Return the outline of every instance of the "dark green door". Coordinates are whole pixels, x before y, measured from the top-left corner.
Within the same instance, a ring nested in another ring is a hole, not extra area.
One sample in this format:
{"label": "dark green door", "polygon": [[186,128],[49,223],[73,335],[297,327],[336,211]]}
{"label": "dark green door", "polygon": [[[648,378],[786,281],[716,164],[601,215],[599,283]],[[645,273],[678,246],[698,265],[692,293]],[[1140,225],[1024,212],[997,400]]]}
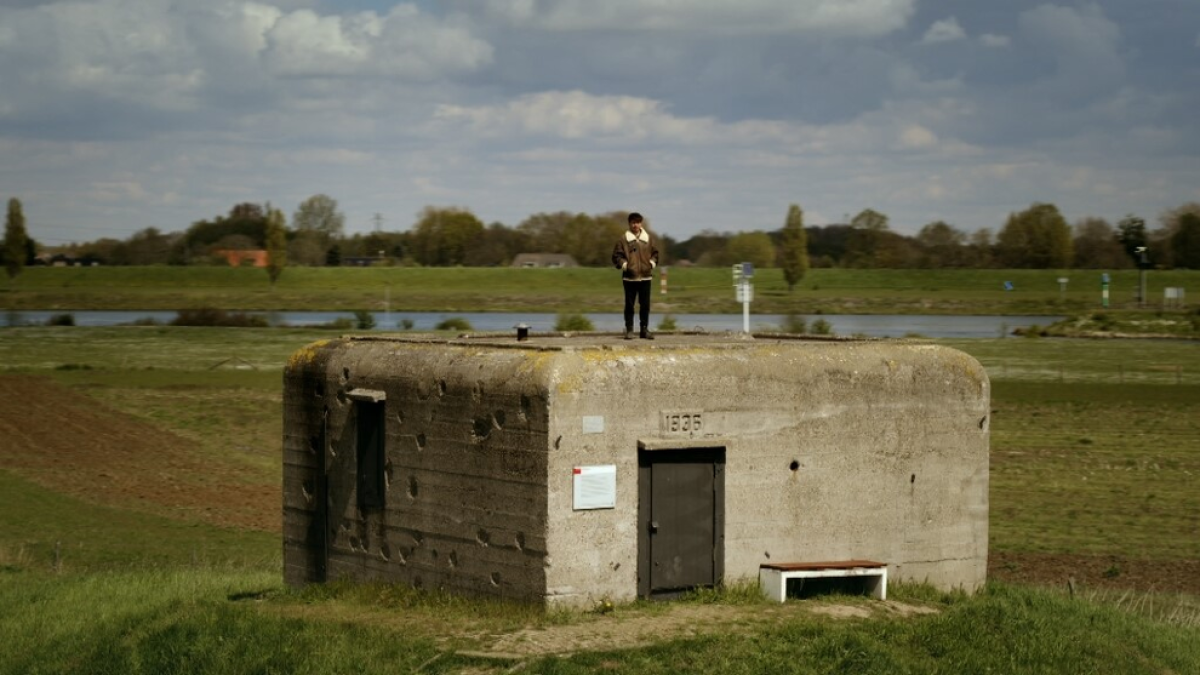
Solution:
{"label": "dark green door", "polygon": [[670,596],[690,589],[717,585],[722,577],[723,537],[723,447],[663,451],[642,451],[640,456],[639,517],[641,521],[640,590],[643,596]]}

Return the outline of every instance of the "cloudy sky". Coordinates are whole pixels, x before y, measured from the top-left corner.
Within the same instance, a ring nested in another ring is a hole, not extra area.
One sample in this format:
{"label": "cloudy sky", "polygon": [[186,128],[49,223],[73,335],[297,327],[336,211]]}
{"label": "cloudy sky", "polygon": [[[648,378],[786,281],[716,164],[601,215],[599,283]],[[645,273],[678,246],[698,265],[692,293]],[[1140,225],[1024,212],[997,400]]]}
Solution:
{"label": "cloudy sky", "polygon": [[1148,218],[1200,197],[1200,0],[993,1],[913,0],[358,0],[0,0],[0,196],[21,198],[32,236],[47,245],[128,235],[147,226],[176,232],[242,202],[270,203],[290,214],[305,197],[324,192],[339,201],[351,233],[375,229],[407,230],[425,206],[457,206],[510,226],[537,212],[641,210],[657,231],[682,239],[705,229],[732,231],[780,228],[791,202],[803,206],[808,224],[839,222],[869,206],[890,216],[892,229],[909,234],[938,219],[968,231],[1001,227],[1007,215],[1040,201],[1055,202],[1070,221],[1096,215],[1115,222],[1129,212]]}

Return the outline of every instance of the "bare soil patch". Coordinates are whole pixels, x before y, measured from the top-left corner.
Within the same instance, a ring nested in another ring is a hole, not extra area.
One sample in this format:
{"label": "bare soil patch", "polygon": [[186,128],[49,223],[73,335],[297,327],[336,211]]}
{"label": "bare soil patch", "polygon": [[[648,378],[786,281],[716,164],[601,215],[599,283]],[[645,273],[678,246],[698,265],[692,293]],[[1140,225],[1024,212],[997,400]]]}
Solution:
{"label": "bare soil patch", "polygon": [[248,483],[236,468],[204,457],[195,443],[120,412],[43,377],[0,375],[0,459],[5,469],[49,489],[89,502],[143,511],[186,520],[198,520],[219,526],[280,532],[281,486]]}
{"label": "bare soil patch", "polygon": [[998,552],[992,551],[989,556],[988,578],[1007,582],[1066,588],[1071,580],[1080,588],[1133,590],[1146,592],[1200,594],[1200,560],[1143,560],[1111,555],[1077,555],[1063,554]]}

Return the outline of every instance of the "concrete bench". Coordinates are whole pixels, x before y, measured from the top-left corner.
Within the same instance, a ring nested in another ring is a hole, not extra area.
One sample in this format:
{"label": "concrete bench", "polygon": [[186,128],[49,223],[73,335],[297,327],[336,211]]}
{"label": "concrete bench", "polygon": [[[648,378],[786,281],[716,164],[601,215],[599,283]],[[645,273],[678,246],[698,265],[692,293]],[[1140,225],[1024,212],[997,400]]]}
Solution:
{"label": "concrete bench", "polygon": [[886,600],[887,564],[868,560],[846,560],[844,561],[773,563],[760,565],[760,586],[764,594],[770,599],[780,602],[785,601],[787,594],[787,580],[794,579],[849,577],[866,577],[868,582],[868,593],[877,599]]}

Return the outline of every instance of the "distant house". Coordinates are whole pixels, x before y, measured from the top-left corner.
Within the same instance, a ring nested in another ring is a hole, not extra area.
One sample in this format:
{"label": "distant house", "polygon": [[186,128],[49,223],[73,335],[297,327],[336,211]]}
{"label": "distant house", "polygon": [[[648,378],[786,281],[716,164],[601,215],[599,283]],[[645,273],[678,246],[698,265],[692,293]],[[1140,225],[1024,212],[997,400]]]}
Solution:
{"label": "distant house", "polygon": [[230,266],[237,267],[248,265],[254,267],[265,268],[268,263],[268,252],[265,250],[240,250],[222,249],[214,252],[215,255],[225,258]]}
{"label": "distant house", "polygon": [[544,253],[524,253],[516,255],[511,265],[512,267],[527,268],[552,268],[575,267],[579,266],[575,259],[570,255],[566,254]]}

